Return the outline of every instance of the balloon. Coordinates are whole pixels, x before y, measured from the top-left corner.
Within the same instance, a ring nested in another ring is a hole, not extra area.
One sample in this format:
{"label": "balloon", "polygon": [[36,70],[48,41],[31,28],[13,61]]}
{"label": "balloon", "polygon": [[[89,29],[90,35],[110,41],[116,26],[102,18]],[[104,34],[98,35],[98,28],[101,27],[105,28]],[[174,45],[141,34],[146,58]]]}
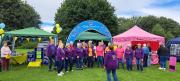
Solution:
{"label": "balloon", "polygon": [[3,34],[4,32],[4,30],[2,29],[0,29],[0,34]]}
{"label": "balloon", "polygon": [[56,28],[56,32],[59,33],[60,33],[61,29],[60,31],[60,28]]}
{"label": "balloon", "polygon": [[3,23],[1,23],[1,28],[5,28],[5,24]]}
{"label": "balloon", "polygon": [[58,24],[56,24],[56,28],[60,27],[60,25]]}

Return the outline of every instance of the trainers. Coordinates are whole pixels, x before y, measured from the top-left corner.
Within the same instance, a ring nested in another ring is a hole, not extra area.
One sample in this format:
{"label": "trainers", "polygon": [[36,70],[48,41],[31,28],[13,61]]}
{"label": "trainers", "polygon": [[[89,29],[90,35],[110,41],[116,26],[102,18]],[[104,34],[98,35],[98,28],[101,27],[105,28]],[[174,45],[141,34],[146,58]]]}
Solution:
{"label": "trainers", "polygon": [[163,68],[163,70],[166,70],[166,68]]}
{"label": "trainers", "polygon": [[65,72],[68,73],[68,71]]}
{"label": "trainers", "polygon": [[70,70],[73,72],[75,70]]}
{"label": "trainers", "polygon": [[164,68],[159,67],[159,70],[162,70]]}
{"label": "trainers", "polygon": [[63,75],[65,73],[61,72],[59,73]]}
{"label": "trainers", "polygon": [[62,76],[62,74],[60,73],[58,73],[58,76]]}

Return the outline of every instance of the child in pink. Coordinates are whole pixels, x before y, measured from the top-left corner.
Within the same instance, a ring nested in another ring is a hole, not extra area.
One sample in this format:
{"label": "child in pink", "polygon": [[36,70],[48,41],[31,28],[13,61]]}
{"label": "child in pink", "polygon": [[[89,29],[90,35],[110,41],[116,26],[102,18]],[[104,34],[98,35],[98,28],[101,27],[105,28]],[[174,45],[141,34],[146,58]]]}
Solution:
{"label": "child in pink", "polygon": [[118,69],[120,65],[119,63],[121,63],[123,70],[124,68],[124,48],[122,48],[122,45],[118,45],[118,49],[117,47],[116,52],[118,60]]}

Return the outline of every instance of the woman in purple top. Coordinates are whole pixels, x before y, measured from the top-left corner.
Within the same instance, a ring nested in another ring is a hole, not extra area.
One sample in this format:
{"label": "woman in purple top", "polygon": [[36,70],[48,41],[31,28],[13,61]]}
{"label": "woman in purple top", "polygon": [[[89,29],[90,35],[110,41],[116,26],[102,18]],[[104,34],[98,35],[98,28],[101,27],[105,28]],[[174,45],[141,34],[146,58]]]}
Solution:
{"label": "woman in purple top", "polygon": [[70,45],[69,42],[66,46],[66,48],[64,48],[65,54],[65,72],[68,72],[68,68],[69,66],[69,71],[74,71],[72,70],[73,64],[73,59],[72,50],[70,49]]}
{"label": "woman in purple top", "polygon": [[135,50],[135,54],[136,60],[137,70],[139,71],[143,71],[143,57],[144,59],[143,51],[141,47],[141,44],[138,44],[136,49]]}
{"label": "woman in purple top", "polygon": [[82,45],[81,43],[77,43],[76,54],[76,69],[79,70],[83,70],[83,59],[84,55]]}
{"label": "woman in purple top", "polygon": [[84,42],[82,42],[82,45],[84,56],[83,60],[84,64],[83,62],[84,67],[87,67],[88,59],[87,60],[88,56],[88,51],[87,44]]}
{"label": "woman in purple top", "polygon": [[51,39],[49,42],[49,43],[46,49],[46,55],[49,59],[49,71],[51,71],[52,70],[53,60],[55,61],[56,51],[56,46],[54,44],[54,40]]}
{"label": "woman in purple top", "polygon": [[65,53],[64,48],[64,44],[63,43],[59,43],[57,50],[56,58],[57,64],[57,68],[58,76],[61,76],[65,73],[62,72],[64,65]]}
{"label": "woman in purple top", "polygon": [[124,58],[126,59],[126,66],[128,71],[131,71],[132,70],[132,66],[133,54],[133,50],[131,49],[131,45],[128,45],[126,49],[125,50]]}
{"label": "woman in purple top", "polygon": [[118,61],[116,53],[113,51],[113,46],[109,46],[110,51],[107,52],[105,56],[104,63],[107,75],[107,80],[110,81],[111,81],[111,78],[110,73],[112,72],[113,77],[114,81],[118,81],[117,74],[116,75],[116,70],[118,66]]}

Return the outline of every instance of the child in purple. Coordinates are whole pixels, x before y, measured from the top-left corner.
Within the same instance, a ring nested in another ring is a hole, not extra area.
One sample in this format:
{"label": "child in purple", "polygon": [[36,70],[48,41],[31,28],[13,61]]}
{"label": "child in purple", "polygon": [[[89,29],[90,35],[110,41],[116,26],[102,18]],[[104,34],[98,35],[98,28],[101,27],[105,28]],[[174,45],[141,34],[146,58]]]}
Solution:
{"label": "child in purple", "polygon": [[126,59],[126,66],[128,71],[131,71],[132,70],[132,66],[133,54],[133,50],[131,49],[131,45],[128,45],[126,49],[125,50],[124,58]]}
{"label": "child in purple", "polygon": [[110,73],[112,72],[113,77],[114,81],[118,81],[117,74],[116,75],[116,70],[118,66],[118,61],[117,56],[115,52],[114,50],[113,52],[113,46],[109,46],[110,51],[107,52],[105,56],[104,63],[107,75],[107,80],[110,81],[111,81],[111,78]]}
{"label": "child in purple", "polygon": [[61,76],[65,73],[62,72],[64,65],[64,60],[65,56],[64,45],[63,43],[59,43],[57,50],[56,58],[57,64],[57,68],[58,76]]}
{"label": "child in purple", "polygon": [[83,59],[84,55],[82,45],[81,43],[77,43],[76,54],[76,69],[79,70],[83,70]]}
{"label": "child in purple", "polygon": [[141,47],[141,44],[138,44],[136,49],[135,50],[135,54],[136,60],[137,70],[139,71],[143,71],[143,57],[144,59],[143,51]]}

